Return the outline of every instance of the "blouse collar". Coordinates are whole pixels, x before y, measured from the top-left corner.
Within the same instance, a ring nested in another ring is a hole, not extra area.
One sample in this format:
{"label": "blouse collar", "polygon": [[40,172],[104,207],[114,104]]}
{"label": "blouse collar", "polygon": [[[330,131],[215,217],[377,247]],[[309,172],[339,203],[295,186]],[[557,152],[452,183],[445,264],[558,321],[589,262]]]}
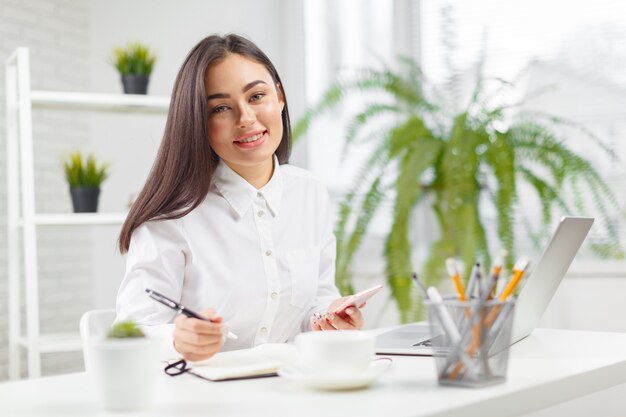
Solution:
{"label": "blouse collar", "polygon": [[240,218],[244,216],[255,198],[261,198],[265,200],[270,211],[273,217],[276,217],[280,208],[283,186],[283,180],[280,165],[275,154],[273,158],[274,168],[273,173],[268,183],[258,190],[233,170],[225,163],[220,159],[217,167],[213,175],[213,183],[232,208]]}

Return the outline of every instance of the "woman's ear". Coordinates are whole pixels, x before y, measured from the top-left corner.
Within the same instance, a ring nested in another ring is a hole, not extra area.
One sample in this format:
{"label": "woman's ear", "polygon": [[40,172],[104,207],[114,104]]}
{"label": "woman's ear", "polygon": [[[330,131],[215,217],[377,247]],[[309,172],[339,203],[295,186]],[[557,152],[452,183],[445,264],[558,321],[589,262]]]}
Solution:
{"label": "woman's ear", "polygon": [[278,100],[280,104],[281,110],[281,111],[284,110],[285,105],[285,101],[284,94],[281,84],[277,82],[276,85],[276,87],[278,95]]}

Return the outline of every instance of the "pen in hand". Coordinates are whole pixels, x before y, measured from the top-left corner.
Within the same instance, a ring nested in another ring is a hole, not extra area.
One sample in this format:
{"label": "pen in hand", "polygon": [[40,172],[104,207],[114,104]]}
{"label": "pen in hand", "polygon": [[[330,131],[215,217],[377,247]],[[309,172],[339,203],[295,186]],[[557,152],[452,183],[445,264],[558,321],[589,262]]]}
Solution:
{"label": "pen in hand", "polygon": [[[146,292],[150,297],[175,311],[188,317],[195,318],[200,320],[213,322],[213,320],[202,316],[189,309],[169,298],[153,290],[149,289],[145,289]],[[237,335],[230,331],[226,332],[226,337],[232,340],[238,339]]]}

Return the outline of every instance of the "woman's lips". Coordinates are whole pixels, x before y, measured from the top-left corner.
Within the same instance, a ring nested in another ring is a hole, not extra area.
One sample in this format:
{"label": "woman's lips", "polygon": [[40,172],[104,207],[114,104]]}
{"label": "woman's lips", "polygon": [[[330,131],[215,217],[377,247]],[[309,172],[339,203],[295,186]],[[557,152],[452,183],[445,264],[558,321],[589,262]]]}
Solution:
{"label": "woman's lips", "polygon": [[[249,142],[236,141],[233,143],[237,146],[241,148],[248,149],[257,147],[263,144],[267,138],[267,131],[265,131],[260,134],[255,136],[259,137]],[[254,136],[246,138],[246,140],[251,140],[249,139],[256,137]]]}

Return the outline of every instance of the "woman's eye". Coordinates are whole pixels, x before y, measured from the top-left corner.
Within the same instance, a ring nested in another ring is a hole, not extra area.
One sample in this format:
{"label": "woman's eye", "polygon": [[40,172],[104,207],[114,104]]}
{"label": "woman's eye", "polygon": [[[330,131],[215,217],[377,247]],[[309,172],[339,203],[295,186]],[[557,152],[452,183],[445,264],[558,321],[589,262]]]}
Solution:
{"label": "woman's eye", "polygon": [[254,94],[250,97],[250,101],[257,101],[261,99],[265,96],[265,93],[259,92]]}
{"label": "woman's eye", "polygon": [[221,113],[227,110],[228,110],[228,106],[224,105],[220,105],[215,107],[214,107],[211,112],[214,114]]}

